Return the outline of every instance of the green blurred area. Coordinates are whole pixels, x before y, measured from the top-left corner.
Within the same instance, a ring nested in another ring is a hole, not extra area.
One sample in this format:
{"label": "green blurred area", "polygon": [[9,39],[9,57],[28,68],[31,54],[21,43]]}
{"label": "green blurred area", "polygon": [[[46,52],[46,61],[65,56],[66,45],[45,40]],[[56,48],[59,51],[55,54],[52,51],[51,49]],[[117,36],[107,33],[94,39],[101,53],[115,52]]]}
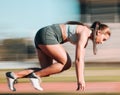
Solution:
{"label": "green blurred area", "polygon": [[[120,82],[120,68],[117,66],[97,66],[99,67],[93,66],[88,66],[90,67],[85,67],[85,78],[86,82]],[[74,67],[70,67],[72,68],[68,70],[58,74],[52,75],[48,77],[43,77],[42,80],[44,82],[76,82],[76,78],[75,67],[73,66]],[[0,70],[0,83],[5,83],[7,81],[5,77],[5,72],[10,71],[20,71],[23,69],[2,69],[4,70]],[[29,82],[29,79],[25,78],[21,79],[18,79],[19,82]]]}
{"label": "green blurred area", "polygon": [[14,39],[8,39],[0,40],[0,61],[19,61],[28,60],[36,57],[35,50],[35,48],[31,39],[24,38],[26,39],[22,38],[18,38]]}

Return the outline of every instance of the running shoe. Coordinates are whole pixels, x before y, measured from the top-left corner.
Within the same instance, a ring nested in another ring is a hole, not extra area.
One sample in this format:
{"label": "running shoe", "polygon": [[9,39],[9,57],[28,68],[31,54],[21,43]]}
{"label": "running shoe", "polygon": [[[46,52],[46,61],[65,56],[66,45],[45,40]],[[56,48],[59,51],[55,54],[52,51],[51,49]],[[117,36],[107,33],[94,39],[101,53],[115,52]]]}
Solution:
{"label": "running shoe", "polygon": [[41,78],[36,75],[35,73],[31,73],[29,76],[29,78],[34,88],[38,90],[43,91],[43,89],[40,85],[41,81]]}
{"label": "running shoe", "polygon": [[8,82],[8,86],[10,90],[15,91],[17,90],[15,88],[14,85],[16,81],[16,79],[13,73],[14,72],[8,72],[7,71],[6,76]]}

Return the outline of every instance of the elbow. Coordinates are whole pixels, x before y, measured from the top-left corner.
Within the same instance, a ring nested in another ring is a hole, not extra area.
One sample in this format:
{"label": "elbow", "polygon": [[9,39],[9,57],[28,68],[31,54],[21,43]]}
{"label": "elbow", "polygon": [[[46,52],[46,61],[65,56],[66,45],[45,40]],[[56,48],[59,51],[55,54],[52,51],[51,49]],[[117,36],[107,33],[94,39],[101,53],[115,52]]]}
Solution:
{"label": "elbow", "polygon": [[75,63],[79,63],[80,61],[80,59],[78,57],[75,61]]}
{"label": "elbow", "polygon": [[84,63],[84,59],[77,58],[75,61],[76,64]]}

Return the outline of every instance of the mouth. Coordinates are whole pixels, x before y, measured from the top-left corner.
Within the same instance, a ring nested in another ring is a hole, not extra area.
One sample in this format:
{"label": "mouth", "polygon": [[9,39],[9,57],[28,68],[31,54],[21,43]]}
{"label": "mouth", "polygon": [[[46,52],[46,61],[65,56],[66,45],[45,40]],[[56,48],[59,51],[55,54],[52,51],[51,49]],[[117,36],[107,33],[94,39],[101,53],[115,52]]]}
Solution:
{"label": "mouth", "polygon": [[96,44],[102,44],[102,42],[96,42]]}

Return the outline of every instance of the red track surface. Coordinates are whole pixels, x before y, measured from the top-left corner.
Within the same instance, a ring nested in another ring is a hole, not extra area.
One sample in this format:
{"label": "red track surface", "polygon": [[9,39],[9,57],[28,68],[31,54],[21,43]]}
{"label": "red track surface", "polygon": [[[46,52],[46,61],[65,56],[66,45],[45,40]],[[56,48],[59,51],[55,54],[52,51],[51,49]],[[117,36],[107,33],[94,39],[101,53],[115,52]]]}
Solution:
{"label": "red track surface", "polygon": [[[52,83],[46,82],[47,83],[42,83],[41,86],[43,87],[44,91],[38,91],[33,88],[31,84],[32,83],[21,83],[15,84],[15,88],[18,90],[15,92],[10,91],[7,85],[7,83],[0,84],[0,93],[39,93],[54,92],[76,92],[76,87],[77,87],[75,82],[65,82],[67,83],[63,82],[56,82]],[[120,92],[120,82],[87,82],[86,84],[86,88],[85,92],[104,92],[108,93],[115,92]]]}

